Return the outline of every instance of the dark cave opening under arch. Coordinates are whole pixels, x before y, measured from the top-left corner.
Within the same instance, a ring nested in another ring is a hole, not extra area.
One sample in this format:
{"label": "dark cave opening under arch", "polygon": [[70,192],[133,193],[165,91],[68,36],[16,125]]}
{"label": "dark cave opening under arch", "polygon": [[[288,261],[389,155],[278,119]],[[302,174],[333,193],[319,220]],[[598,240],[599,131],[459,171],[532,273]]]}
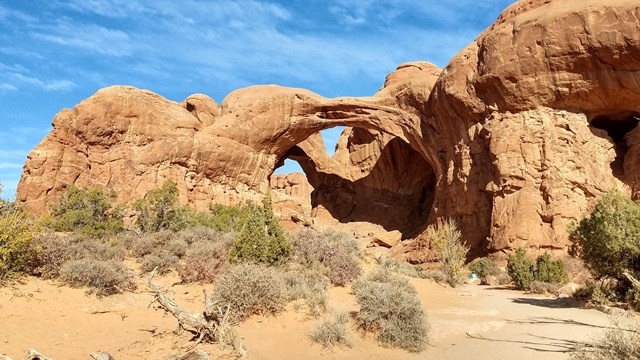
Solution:
{"label": "dark cave opening under arch", "polygon": [[616,154],[616,158],[611,164],[611,168],[614,176],[624,181],[625,177],[624,168],[624,163],[628,148],[628,144],[626,139],[626,135],[637,127],[640,117],[640,113],[631,111],[625,111],[617,113],[611,114],[606,114],[595,116],[589,123],[591,127],[604,130],[613,142],[614,147]]}
{"label": "dark cave opening under arch", "polygon": [[342,223],[363,221],[380,225],[387,231],[397,230],[401,232],[403,239],[411,238],[422,232],[426,226],[431,212],[435,196],[436,176],[433,167],[421,155],[402,139],[395,137],[390,138],[381,149],[377,157],[369,157],[365,171],[359,176],[349,178],[345,173],[353,174],[358,164],[354,158],[361,160],[380,140],[381,132],[359,128],[352,128],[352,134],[348,140],[349,160],[341,163],[344,173],[333,173],[317,163],[298,145],[293,146],[279,160],[275,167],[278,168],[284,164],[285,159],[293,160],[299,163],[313,189],[310,200],[312,208],[324,207],[332,217]]}

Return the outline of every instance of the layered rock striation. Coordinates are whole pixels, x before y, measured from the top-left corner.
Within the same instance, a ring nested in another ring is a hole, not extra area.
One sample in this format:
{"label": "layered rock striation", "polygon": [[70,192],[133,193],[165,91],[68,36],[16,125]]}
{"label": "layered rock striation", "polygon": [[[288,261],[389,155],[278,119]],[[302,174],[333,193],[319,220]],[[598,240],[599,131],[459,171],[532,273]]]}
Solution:
{"label": "layered rock striation", "polygon": [[[61,111],[53,121],[54,130],[29,154],[18,190],[18,201],[35,211],[45,211],[67,185],[113,188],[123,203],[140,198],[170,178],[178,183],[182,202],[203,210],[212,202],[229,203],[258,197],[273,186],[285,196],[311,191],[309,202],[314,209],[323,209],[340,222],[367,221],[401,232],[404,239],[419,236],[426,226],[442,218],[455,218],[475,254],[502,252],[519,246],[564,249],[567,245],[566,225],[586,214],[599,195],[612,188],[624,189],[636,197],[640,184],[640,131],[636,126],[640,118],[640,4],[632,0],[530,0],[513,3],[498,20],[450,61],[443,71],[426,62],[405,63],[388,76],[381,90],[371,97],[327,99],[309,91],[272,85],[251,87],[231,92],[220,105],[206,95],[196,94],[177,104],[150,92],[121,86],[102,89],[73,108]],[[295,186],[286,178],[270,176],[287,158],[299,161],[313,190]],[[326,153],[319,131],[336,126],[347,126],[332,157]]]}

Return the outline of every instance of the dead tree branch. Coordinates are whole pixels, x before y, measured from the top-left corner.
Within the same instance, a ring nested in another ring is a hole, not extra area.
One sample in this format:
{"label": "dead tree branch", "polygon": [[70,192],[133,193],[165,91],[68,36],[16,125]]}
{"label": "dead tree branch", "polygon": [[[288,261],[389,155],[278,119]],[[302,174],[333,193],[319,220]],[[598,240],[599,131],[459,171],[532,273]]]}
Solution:
{"label": "dead tree branch", "polygon": [[224,310],[213,302],[204,290],[204,305],[205,309],[203,313],[195,315],[182,308],[176,304],[169,294],[163,291],[156,285],[151,282],[155,274],[154,268],[147,281],[147,285],[154,297],[154,302],[158,302],[163,309],[175,317],[178,321],[180,329],[191,332],[196,340],[186,351],[190,351],[201,342],[216,343],[217,341],[222,351],[229,344],[240,356],[244,357],[247,353],[242,343],[242,339],[235,332],[231,327],[232,325],[229,319],[229,307],[227,306]]}

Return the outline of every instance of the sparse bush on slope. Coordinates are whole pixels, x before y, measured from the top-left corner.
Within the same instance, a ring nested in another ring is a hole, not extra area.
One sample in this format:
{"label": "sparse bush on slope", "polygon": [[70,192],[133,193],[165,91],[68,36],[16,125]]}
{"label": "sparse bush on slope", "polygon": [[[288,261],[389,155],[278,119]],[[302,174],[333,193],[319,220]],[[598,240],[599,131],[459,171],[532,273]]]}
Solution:
{"label": "sparse bush on slope", "polygon": [[570,360],[621,360],[640,359],[640,325],[633,315],[634,319],[626,318],[620,318],[615,320],[613,326],[608,329],[597,338],[591,342],[578,346],[570,356]]}
{"label": "sparse bush on slope", "polygon": [[74,260],[64,263],[60,270],[60,279],[66,284],[73,287],[88,287],[90,292],[93,292],[100,296],[114,294],[126,291],[135,290],[136,286],[131,273],[121,262],[110,260],[104,261],[98,260],[85,259],[81,260]]}

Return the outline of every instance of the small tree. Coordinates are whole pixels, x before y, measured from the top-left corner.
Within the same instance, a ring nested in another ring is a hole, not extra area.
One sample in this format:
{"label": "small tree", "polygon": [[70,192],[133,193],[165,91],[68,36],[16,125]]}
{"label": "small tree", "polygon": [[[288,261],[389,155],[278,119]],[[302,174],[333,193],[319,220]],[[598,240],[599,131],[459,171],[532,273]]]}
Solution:
{"label": "small tree", "polygon": [[526,257],[526,251],[522,248],[518,248],[515,252],[508,255],[507,260],[507,272],[512,279],[517,289],[528,290],[532,281],[534,280],[534,266],[532,261]]}
{"label": "small tree", "polygon": [[621,291],[629,290],[630,284],[624,275],[625,271],[638,279],[640,275],[640,203],[631,200],[618,190],[614,190],[601,197],[590,215],[581,220],[577,226],[570,230],[570,239],[572,243],[570,251],[572,255],[578,256],[583,260],[586,267],[599,279],[608,278],[617,280],[622,286]]}
{"label": "small tree", "polygon": [[448,219],[439,223],[437,227],[431,226],[427,227],[427,236],[431,239],[433,247],[442,266],[442,270],[444,273],[448,283],[453,287],[464,282],[464,266],[469,248],[462,242],[461,233],[458,229],[454,221]]}
{"label": "small tree", "polygon": [[194,220],[193,212],[188,208],[179,205],[179,191],[175,182],[168,180],[163,183],[161,188],[152,191],[143,199],[138,200],[132,205],[138,214],[136,224],[143,232],[154,232],[162,230],[166,230],[179,231],[189,226]]}
{"label": "small tree", "polygon": [[469,270],[474,273],[477,274],[482,283],[486,285],[487,278],[492,275],[496,275],[499,273],[499,269],[494,261],[490,259],[485,257],[486,258],[480,258],[473,261],[469,266]]}
{"label": "small tree", "polygon": [[283,230],[280,225],[274,217],[270,198],[266,197],[263,202],[263,206],[254,206],[251,210],[246,222],[232,244],[230,255],[232,261],[245,261],[275,265],[285,262],[289,257],[292,250],[292,246],[290,242],[286,237]]}
{"label": "small tree", "polygon": [[85,190],[72,185],[67,188],[65,192],[59,199],[52,209],[53,218],[50,227],[56,231],[77,231],[84,235],[95,237],[99,237],[114,234],[123,230],[123,217],[121,208],[114,204],[116,196],[115,192],[111,191],[105,191],[97,189]]}

